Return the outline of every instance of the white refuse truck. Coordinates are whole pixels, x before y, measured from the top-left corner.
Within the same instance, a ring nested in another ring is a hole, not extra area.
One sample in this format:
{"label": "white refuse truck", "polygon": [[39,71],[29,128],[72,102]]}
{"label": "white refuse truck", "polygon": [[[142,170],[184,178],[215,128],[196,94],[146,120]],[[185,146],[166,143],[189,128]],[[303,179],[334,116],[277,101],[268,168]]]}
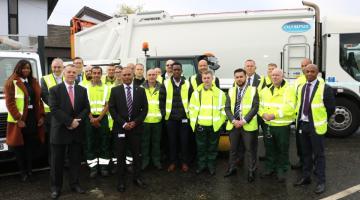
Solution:
{"label": "white refuse truck", "polygon": [[14,160],[14,154],[10,152],[6,143],[5,142],[6,138],[6,134],[7,118],[8,112],[5,103],[4,88],[4,84],[8,77],[12,74],[15,67],[18,61],[22,59],[26,59],[30,62],[32,66],[33,76],[38,79],[42,76],[42,74],[39,56],[37,52],[37,37],[27,37],[18,36],[12,35],[14,36],[0,36],[0,162],[4,162]]}
{"label": "white refuse truck", "polygon": [[[233,84],[233,70],[243,66],[243,62],[249,58],[256,60],[257,74],[266,75],[267,63],[275,63],[284,70],[286,77],[293,80],[301,74],[300,62],[304,58],[310,58],[320,67],[323,78],[333,87],[336,94],[336,112],[331,118],[329,126],[329,135],[342,137],[350,135],[358,130],[360,115],[360,65],[360,18],[344,18],[324,18],[321,22],[319,8],[313,3],[303,2],[304,7],[296,9],[269,10],[197,14],[172,16],[163,11],[141,13],[113,18],[76,34],[75,39],[75,55],[83,58],[87,64],[105,65],[111,63],[120,63],[125,66],[128,62],[143,62],[148,69],[159,65],[164,71],[166,60],[170,58],[178,60],[183,64],[184,76],[188,77],[197,72],[197,58],[205,52],[212,52],[218,59],[220,67],[216,72],[216,76],[220,78],[221,88],[226,90]],[[146,41],[149,46],[148,51],[144,52],[141,45]]]}

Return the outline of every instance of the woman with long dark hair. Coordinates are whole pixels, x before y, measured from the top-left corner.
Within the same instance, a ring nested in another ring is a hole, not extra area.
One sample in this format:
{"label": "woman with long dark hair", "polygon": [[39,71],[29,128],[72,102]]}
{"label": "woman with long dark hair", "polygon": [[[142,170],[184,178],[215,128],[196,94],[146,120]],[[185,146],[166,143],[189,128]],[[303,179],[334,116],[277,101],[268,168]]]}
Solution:
{"label": "woman with long dark hair", "polygon": [[21,181],[25,182],[32,178],[32,156],[34,151],[40,144],[44,142],[44,108],[41,99],[41,89],[37,80],[33,77],[32,72],[31,63],[27,60],[20,60],[16,65],[12,74],[5,83],[4,89],[6,105],[8,110],[6,143],[8,144],[10,150],[12,150],[15,154],[19,169],[21,173]]}

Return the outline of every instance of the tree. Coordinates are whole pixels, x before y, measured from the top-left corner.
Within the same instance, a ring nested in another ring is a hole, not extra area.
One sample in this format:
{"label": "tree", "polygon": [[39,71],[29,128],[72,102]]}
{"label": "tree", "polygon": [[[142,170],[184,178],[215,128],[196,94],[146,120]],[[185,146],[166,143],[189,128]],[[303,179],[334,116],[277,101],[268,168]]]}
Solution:
{"label": "tree", "polygon": [[115,17],[120,16],[132,14],[138,13],[143,11],[143,6],[141,5],[139,5],[135,7],[130,6],[125,4],[120,4],[122,5],[119,5],[117,10],[114,15]]}

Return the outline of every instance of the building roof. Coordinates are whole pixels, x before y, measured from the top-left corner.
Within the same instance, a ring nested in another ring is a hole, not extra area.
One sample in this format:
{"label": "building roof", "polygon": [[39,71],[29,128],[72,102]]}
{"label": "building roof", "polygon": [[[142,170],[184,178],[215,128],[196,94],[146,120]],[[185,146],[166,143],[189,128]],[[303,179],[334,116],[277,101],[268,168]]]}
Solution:
{"label": "building roof", "polygon": [[48,0],[48,19],[50,17],[53,11],[56,6],[56,5],[58,2],[58,0]]}
{"label": "building roof", "polygon": [[111,16],[105,14],[91,8],[86,6],[84,6],[75,16],[75,17],[80,18],[81,18],[86,15],[96,19],[100,21],[105,21],[112,18]]}
{"label": "building roof", "polygon": [[53,25],[49,24],[48,27],[48,35],[49,36],[45,37],[45,47],[68,48],[70,48],[70,28],[69,26],[65,26]]}

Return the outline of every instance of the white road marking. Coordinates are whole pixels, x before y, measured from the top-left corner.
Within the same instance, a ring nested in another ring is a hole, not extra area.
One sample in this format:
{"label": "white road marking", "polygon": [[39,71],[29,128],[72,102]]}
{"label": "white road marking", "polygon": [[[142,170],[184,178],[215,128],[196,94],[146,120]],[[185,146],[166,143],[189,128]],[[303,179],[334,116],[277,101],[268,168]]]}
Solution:
{"label": "white road marking", "polygon": [[342,191],[328,197],[326,197],[324,198],[319,200],[336,200],[340,199],[357,192],[360,191],[360,184],[355,186],[354,186]]}

